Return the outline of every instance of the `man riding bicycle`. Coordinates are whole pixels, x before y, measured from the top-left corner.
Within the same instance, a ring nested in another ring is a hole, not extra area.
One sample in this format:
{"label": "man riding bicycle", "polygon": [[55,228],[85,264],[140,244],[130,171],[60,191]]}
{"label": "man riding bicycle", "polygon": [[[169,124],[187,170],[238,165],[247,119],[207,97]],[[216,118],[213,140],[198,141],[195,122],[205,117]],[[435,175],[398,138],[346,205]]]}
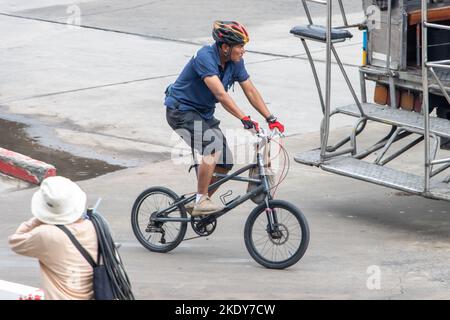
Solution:
{"label": "man riding bicycle", "polygon": [[208,186],[216,181],[213,177],[214,172],[224,174],[231,170],[233,164],[232,155],[224,135],[219,127],[220,121],[214,117],[215,105],[219,101],[225,109],[243,123],[245,129],[254,129],[258,130],[259,124],[244,114],[227,92],[236,80],[239,83],[251,105],[265,118],[271,130],[276,129],[284,133],[284,127],[269,110],[259,93],[249,78],[242,58],[245,52],[244,46],[248,43],[249,37],[245,27],[238,22],[232,21],[215,21],[212,33],[215,44],[204,46],[192,57],[175,82],[166,89],[165,103],[167,120],[172,129],[176,131],[191,148],[197,150],[203,157],[198,169],[198,177],[197,194],[195,203],[186,205],[186,210],[193,216],[207,215],[221,210],[221,206],[214,204],[209,198],[215,190],[208,191]]}

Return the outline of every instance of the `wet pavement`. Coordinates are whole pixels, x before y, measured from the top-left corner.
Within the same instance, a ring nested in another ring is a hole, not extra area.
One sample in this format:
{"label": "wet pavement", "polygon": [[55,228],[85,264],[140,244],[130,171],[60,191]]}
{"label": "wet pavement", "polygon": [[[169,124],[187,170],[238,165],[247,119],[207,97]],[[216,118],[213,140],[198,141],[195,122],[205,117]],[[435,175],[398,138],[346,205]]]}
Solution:
{"label": "wet pavement", "polygon": [[58,175],[62,175],[75,181],[83,180],[95,177],[111,172],[125,168],[125,167],[117,165],[113,165],[100,160],[78,157],[70,153],[56,149],[44,146],[38,143],[36,139],[31,138],[26,132],[27,125],[2,119],[0,119],[0,146],[7,149],[26,155],[34,159],[42,161],[51,164],[56,167]]}

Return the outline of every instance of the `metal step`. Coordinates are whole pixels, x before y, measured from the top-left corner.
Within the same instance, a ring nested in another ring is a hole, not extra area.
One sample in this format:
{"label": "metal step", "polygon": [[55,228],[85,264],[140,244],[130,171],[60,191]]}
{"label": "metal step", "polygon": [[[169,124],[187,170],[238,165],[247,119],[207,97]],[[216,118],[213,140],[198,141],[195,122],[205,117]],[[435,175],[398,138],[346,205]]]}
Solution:
{"label": "metal step", "polygon": [[442,182],[432,182],[430,188],[429,197],[431,198],[450,201],[450,185],[446,183]]}
{"label": "metal step", "polygon": [[315,149],[304,152],[297,153],[294,157],[294,160],[299,163],[312,166],[317,166],[317,167],[321,164],[320,157],[320,148],[316,149]]}
{"label": "metal step", "polygon": [[[361,103],[362,107],[368,119],[375,121],[397,126],[408,127],[422,131],[424,130],[424,118],[422,114],[417,113],[375,104],[371,103]],[[430,132],[442,137],[446,137],[450,138],[450,121],[445,119],[434,117],[430,117]],[[356,117],[360,117],[361,115],[356,104],[336,108],[340,113]]]}
{"label": "metal step", "polygon": [[422,194],[423,192],[424,178],[419,176],[382,166],[349,157],[345,157],[321,165],[321,168],[326,171],[350,177],[388,187],[416,194]]}
{"label": "metal step", "polygon": [[426,194],[423,192],[424,188],[424,179],[423,177],[367,162],[347,156],[341,156],[337,158],[333,158],[325,161],[324,163],[320,163],[320,148],[296,154],[294,158],[296,162],[307,165],[320,167],[325,171],[377,184],[383,186],[392,188],[434,199],[450,201],[450,185],[432,178],[430,185],[430,191]]}

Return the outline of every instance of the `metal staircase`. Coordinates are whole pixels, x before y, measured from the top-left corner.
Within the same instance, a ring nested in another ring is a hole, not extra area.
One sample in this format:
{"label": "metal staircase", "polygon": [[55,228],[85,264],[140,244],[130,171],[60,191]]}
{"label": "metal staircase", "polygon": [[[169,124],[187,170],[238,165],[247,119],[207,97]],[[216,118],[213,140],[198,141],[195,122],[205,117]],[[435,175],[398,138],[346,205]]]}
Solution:
{"label": "metal staircase", "polygon": [[[398,109],[396,105],[383,106],[372,103],[366,103],[365,88],[361,87],[363,104],[359,101],[352,87],[334,46],[335,42],[341,42],[351,38],[351,34],[342,28],[349,28],[341,1],[339,1],[345,26],[335,28],[331,26],[332,8],[332,0],[324,1],[302,0],[310,24],[306,26],[296,26],[290,32],[300,38],[305,49],[312,67],[313,75],[318,89],[321,106],[324,115],[321,126],[321,143],[319,148],[295,155],[295,160],[300,163],[320,167],[325,171],[362,180],[435,199],[450,200],[449,176],[440,179],[436,176],[450,167],[450,158],[436,159],[441,137],[450,138],[450,121],[429,116],[429,90],[440,90],[450,104],[448,75],[450,70],[450,60],[428,61],[427,56],[428,43],[427,30],[432,27],[450,31],[450,26],[427,22],[428,0],[421,0],[422,20],[421,52],[422,60],[422,88],[423,96],[422,113],[417,113]],[[336,108],[330,111],[331,82],[331,52],[335,57],[337,62],[355,101],[355,104]],[[423,176],[383,166],[424,140]],[[391,126],[391,132],[368,149],[358,153],[356,145],[357,135],[363,131],[368,120],[385,124]],[[358,118],[351,134],[333,146],[328,145],[330,118],[337,113]],[[306,43],[307,40],[326,43],[327,47],[325,98],[323,97],[318,76]],[[314,25],[311,18],[306,2],[320,3],[327,6],[327,27]],[[390,97],[395,97],[394,77],[397,75],[390,69],[390,48],[391,37],[388,33],[388,52],[386,70],[379,70],[379,75],[387,77],[390,88]],[[417,135],[416,139],[387,156],[387,152],[395,142],[411,135]],[[362,160],[377,150],[381,150],[373,162]],[[391,1],[388,1],[389,25],[391,12]],[[364,77],[364,68],[360,74]]]}

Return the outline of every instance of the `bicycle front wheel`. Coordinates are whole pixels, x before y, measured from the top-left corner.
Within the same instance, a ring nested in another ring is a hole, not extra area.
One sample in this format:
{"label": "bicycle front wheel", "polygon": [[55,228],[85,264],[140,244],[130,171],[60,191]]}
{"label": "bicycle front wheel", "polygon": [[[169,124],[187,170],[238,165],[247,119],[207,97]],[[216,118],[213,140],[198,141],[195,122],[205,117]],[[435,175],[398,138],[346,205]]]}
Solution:
{"label": "bicycle front wheel", "polygon": [[310,234],[307,220],[299,209],[289,202],[278,200],[272,200],[268,202],[271,210],[266,210],[266,205],[264,203],[255,208],[250,214],[247,220],[244,231],[245,244],[250,254],[256,262],[267,268],[278,269],[283,269],[292,266],[302,258],[308,247]]}
{"label": "bicycle front wheel", "polygon": [[139,195],[134,204],[131,215],[131,222],[133,231],[138,241],[146,248],[151,251],[164,253],[172,250],[180,244],[186,234],[187,226],[187,222],[171,221],[162,222],[154,220],[156,216],[167,218],[186,218],[187,215],[183,204],[162,215],[158,215],[158,212],[170,207],[179,198],[177,194],[168,188],[160,187],[153,187],[144,191]]}

